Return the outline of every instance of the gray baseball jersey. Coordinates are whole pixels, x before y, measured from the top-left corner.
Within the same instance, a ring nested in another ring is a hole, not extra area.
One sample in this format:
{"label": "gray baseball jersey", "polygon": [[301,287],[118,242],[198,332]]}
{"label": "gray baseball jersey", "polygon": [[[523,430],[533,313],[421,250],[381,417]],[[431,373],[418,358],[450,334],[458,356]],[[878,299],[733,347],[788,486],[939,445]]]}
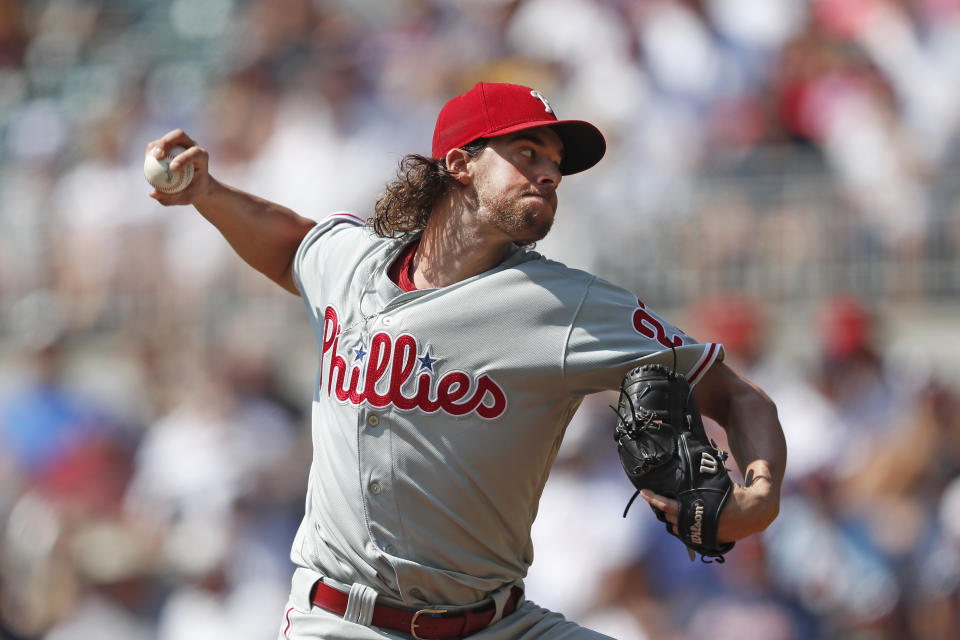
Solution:
{"label": "gray baseball jersey", "polygon": [[542,490],[565,429],[585,394],[618,387],[625,372],[642,362],[657,361],[676,366],[694,385],[723,352],[719,344],[699,344],[657,316],[626,290],[522,248],[514,248],[500,266],[444,288],[402,292],[386,272],[403,247],[401,240],[380,238],[351,214],[335,214],[322,221],[305,237],[295,257],[294,274],[320,348],[312,412],[314,450],[304,518],[290,555],[295,563],[346,584],[361,583],[388,597],[410,605],[474,603],[508,584],[520,582],[533,559],[530,532]]}

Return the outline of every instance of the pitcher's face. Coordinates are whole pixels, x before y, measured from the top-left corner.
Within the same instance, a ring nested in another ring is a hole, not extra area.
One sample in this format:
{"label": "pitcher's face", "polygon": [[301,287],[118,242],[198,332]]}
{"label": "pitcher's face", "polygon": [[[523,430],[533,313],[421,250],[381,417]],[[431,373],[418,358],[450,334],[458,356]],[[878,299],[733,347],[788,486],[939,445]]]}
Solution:
{"label": "pitcher's face", "polygon": [[495,227],[515,242],[523,244],[537,241],[546,236],[552,226],[558,202],[556,190],[562,178],[559,168],[562,159],[563,147],[559,136],[550,127],[539,127],[490,139],[488,146],[475,158],[473,186],[478,204],[478,221]]}

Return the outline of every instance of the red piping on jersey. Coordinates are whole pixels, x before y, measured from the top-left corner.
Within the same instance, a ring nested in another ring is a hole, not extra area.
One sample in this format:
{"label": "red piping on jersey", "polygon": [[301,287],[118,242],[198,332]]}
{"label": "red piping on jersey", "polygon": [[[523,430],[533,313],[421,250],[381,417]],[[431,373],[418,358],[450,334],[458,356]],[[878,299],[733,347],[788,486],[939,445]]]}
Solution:
{"label": "red piping on jersey", "polygon": [[400,287],[402,291],[407,292],[418,290],[412,279],[412,268],[414,255],[420,243],[419,238],[405,246],[388,270],[388,274],[391,280]]}
{"label": "red piping on jersey", "polygon": [[288,631],[290,630],[291,626],[290,613],[295,609],[292,607],[287,610],[285,617],[287,624],[284,630],[284,636],[287,636]]}
{"label": "red piping on jersey", "polygon": [[716,343],[710,343],[706,358],[694,372],[690,377],[691,384],[695,384],[704,369],[711,364],[717,347]]}
{"label": "red piping on jersey", "polygon": [[356,223],[359,225],[365,224],[365,220],[360,217],[348,212],[337,212],[329,214],[326,218],[328,219],[332,218],[336,219],[340,219],[342,221],[348,221]]}

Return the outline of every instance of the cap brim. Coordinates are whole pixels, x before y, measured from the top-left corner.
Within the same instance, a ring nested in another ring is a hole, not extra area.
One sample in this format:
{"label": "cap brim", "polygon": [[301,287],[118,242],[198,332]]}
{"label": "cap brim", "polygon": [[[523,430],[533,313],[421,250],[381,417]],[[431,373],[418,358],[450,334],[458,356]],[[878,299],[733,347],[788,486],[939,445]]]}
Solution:
{"label": "cap brim", "polygon": [[487,137],[493,137],[542,126],[550,127],[555,130],[560,137],[563,144],[563,159],[560,165],[561,174],[566,175],[578,173],[590,168],[599,162],[605,154],[606,146],[605,139],[599,130],[588,122],[576,120],[545,120],[541,121],[527,122],[491,132]]}

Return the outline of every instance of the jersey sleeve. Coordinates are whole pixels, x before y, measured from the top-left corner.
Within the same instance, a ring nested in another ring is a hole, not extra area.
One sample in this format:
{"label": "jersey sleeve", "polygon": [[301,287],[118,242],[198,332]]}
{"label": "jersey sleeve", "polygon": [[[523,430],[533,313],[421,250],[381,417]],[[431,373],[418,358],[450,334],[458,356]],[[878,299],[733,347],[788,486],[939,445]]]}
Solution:
{"label": "jersey sleeve", "polygon": [[610,389],[618,389],[626,372],[641,364],[660,363],[685,375],[692,386],[696,385],[710,367],[724,357],[723,346],[717,343],[700,343],[652,311],[639,299],[627,291],[598,278],[589,283],[581,300],[570,329],[564,354],[564,375],[569,388],[574,392],[584,394]]}
{"label": "jersey sleeve", "polygon": [[338,232],[348,228],[364,225],[364,220],[354,214],[343,212],[339,212],[327,216],[311,229],[303,239],[295,254],[293,268],[293,275],[295,283],[302,297],[306,300],[315,298],[319,291],[324,260],[324,254],[331,238]]}

